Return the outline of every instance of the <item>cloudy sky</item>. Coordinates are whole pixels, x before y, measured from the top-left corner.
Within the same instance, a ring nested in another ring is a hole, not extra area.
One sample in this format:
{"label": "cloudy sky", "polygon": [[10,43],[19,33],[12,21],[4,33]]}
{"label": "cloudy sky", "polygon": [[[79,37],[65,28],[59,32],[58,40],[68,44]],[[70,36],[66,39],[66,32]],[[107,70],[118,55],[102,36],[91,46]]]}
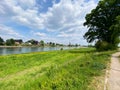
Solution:
{"label": "cloudy sky", "polygon": [[51,41],[54,42],[60,43],[67,44],[70,42],[74,44],[77,43],[83,45],[87,44],[83,37],[84,34],[87,30],[87,28],[83,26],[83,24],[85,21],[85,15],[95,8],[99,0],[0,0],[0,37],[1,37],[5,40],[9,38],[19,39],[23,39],[25,41],[30,39],[34,39],[39,40],[37,41],[43,40],[47,42]]}

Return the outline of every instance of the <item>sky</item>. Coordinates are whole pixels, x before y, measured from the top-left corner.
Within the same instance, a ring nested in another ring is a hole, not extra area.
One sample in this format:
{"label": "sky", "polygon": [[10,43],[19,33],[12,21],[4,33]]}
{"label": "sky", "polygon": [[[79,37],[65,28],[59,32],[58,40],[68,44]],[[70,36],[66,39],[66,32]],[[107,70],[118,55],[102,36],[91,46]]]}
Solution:
{"label": "sky", "polygon": [[17,39],[23,39],[23,41],[26,41],[32,39],[39,40],[37,41],[43,40],[46,42],[52,42],[66,44],[72,43],[73,44],[87,45],[88,44],[84,38],[83,37],[83,36],[88,29],[86,28],[88,27],[84,27],[83,24],[85,22],[85,18],[86,14],[90,13],[92,9],[93,9],[97,6],[98,0],[0,0],[0,38],[1,36],[4,40],[12,38]]}

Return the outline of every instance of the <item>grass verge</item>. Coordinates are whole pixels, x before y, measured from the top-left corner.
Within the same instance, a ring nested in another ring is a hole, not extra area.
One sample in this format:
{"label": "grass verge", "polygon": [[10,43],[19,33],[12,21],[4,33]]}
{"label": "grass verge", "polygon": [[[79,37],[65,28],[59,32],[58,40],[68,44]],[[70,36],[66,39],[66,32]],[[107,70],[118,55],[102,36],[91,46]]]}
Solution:
{"label": "grass verge", "polygon": [[103,52],[96,52],[94,48],[80,48],[82,49],[65,50],[61,51],[43,52],[39,52],[27,54],[13,55],[4,56],[0,56],[0,90],[96,90],[99,88],[105,88],[100,85],[100,84],[99,80],[103,80],[103,78],[105,74],[105,70],[110,60],[111,53],[113,53],[113,51]]}

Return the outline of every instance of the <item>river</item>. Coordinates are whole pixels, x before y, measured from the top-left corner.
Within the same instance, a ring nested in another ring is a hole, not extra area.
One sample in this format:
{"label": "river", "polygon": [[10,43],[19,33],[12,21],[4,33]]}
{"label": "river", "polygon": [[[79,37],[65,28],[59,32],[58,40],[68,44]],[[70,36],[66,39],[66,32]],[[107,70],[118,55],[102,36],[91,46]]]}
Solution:
{"label": "river", "polygon": [[61,48],[66,49],[70,49],[74,47],[0,47],[0,55],[4,55],[15,54],[27,53],[32,52],[47,51],[60,50]]}

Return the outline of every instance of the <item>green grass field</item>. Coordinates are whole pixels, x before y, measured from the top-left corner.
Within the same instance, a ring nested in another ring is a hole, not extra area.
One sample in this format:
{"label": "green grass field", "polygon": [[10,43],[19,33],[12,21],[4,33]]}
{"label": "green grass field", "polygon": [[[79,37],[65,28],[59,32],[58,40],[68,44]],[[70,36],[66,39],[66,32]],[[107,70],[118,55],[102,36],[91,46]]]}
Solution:
{"label": "green grass field", "polygon": [[105,73],[105,70],[110,60],[110,56],[112,52],[113,53],[112,51],[106,52],[96,52],[94,48],[82,48],[80,49],[66,50],[60,51],[40,52],[31,53],[25,54],[14,55],[0,56],[0,90],[95,90],[98,88],[103,88],[103,87],[102,83],[101,86],[99,81],[100,77],[104,77]]}

